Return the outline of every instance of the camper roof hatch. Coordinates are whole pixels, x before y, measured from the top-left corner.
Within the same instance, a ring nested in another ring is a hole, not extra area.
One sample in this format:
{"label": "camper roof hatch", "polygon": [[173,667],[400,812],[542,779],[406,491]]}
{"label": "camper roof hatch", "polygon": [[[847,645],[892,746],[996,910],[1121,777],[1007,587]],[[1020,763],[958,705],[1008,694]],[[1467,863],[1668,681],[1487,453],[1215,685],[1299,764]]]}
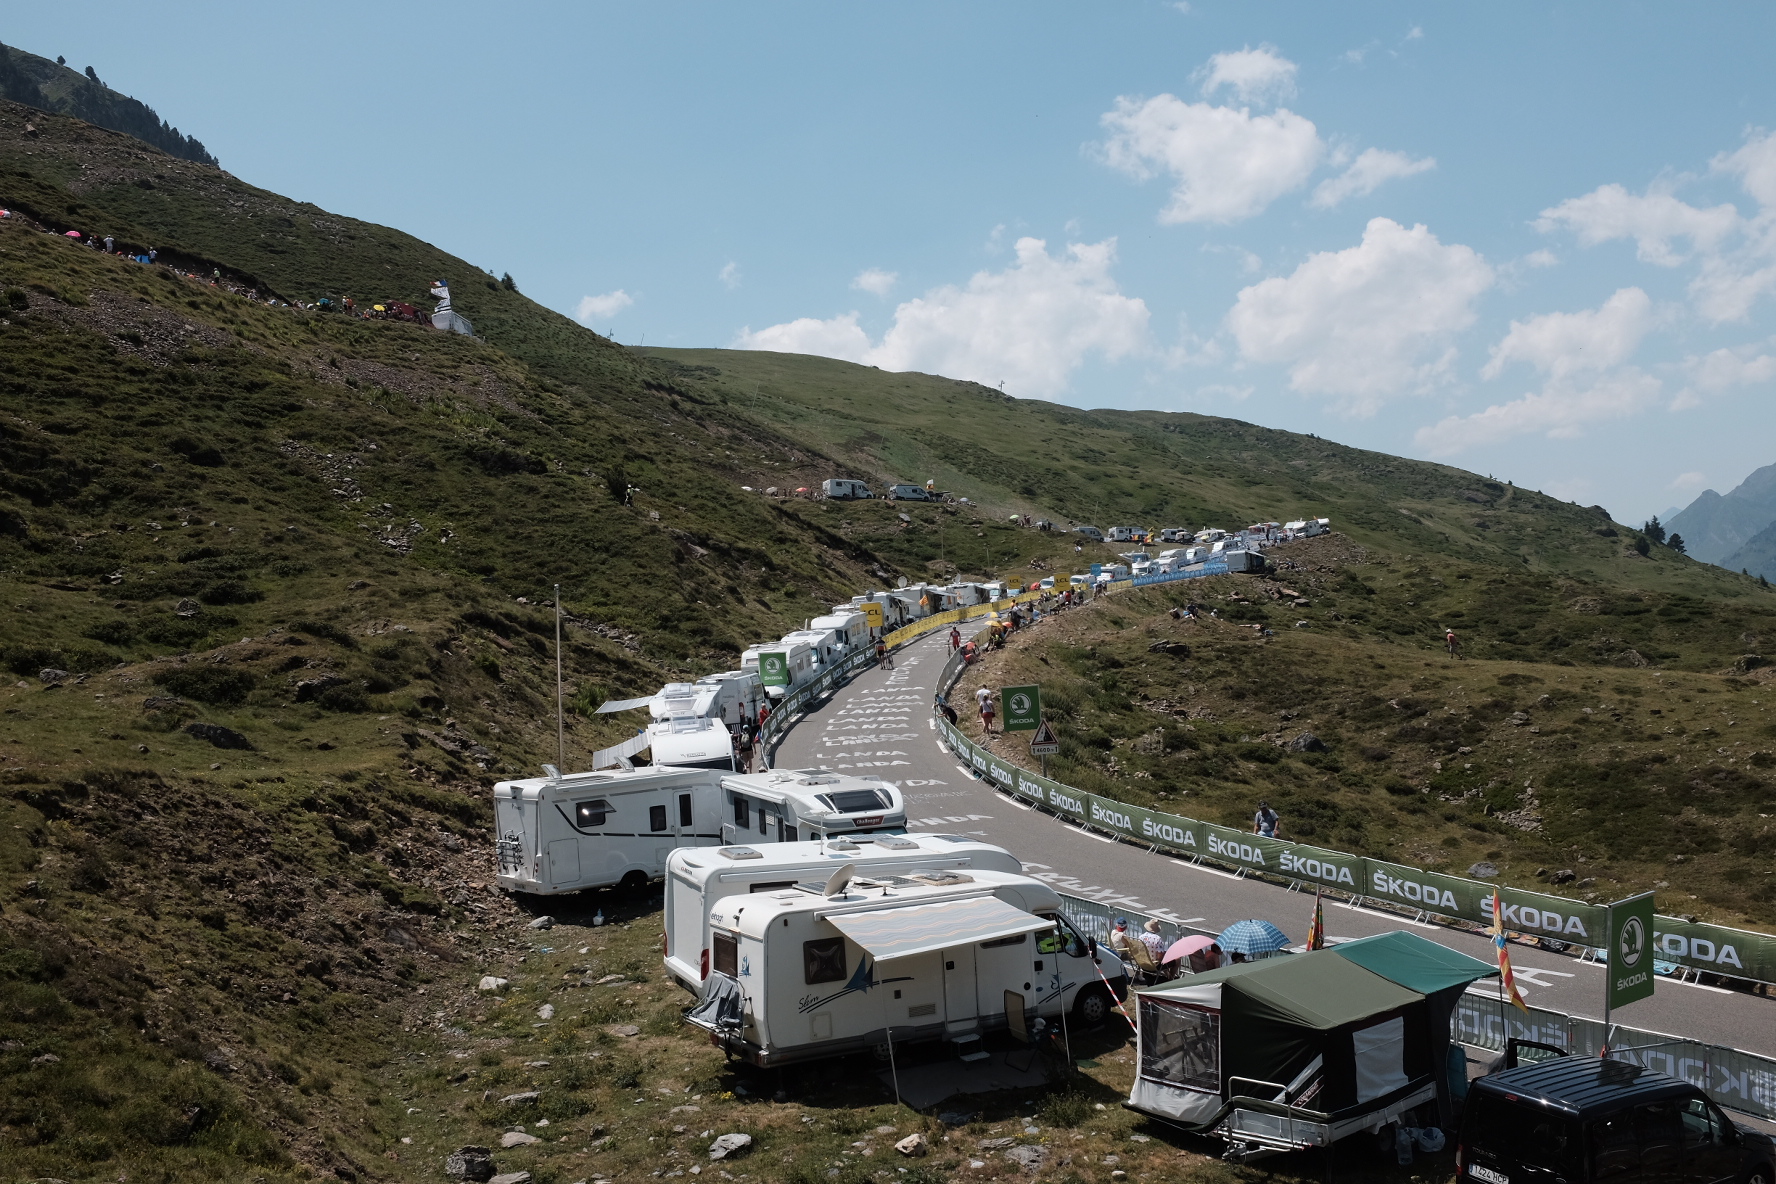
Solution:
{"label": "camper roof hatch", "polygon": [[753,848],[741,846],[730,846],[718,849],[717,854],[721,855],[733,860],[756,859],[762,859],[762,854]]}

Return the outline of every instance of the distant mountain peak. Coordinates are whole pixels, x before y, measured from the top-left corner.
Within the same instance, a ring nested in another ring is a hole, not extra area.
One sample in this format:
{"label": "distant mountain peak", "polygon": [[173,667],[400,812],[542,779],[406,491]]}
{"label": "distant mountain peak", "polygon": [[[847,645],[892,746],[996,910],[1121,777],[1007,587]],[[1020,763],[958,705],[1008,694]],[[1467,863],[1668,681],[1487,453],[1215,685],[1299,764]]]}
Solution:
{"label": "distant mountain peak", "polygon": [[1688,554],[1705,562],[1737,568],[1744,565],[1734,561],[1741,548],[1776,521],[1776,463],[1758,468],[1724,496],[1710,488],[1703,491],[1681,512],[1669,515],[1664,524],[1668,531],[1680,533],[1685,540]]}
{"label": "distant mountain peak", "polygon": [[219,164],[201,142],[166,123],[151,107],[106,86],[90,64],[83,74],[65,65],[65,59],[50,60],[0,43],[0,97],[45,111],[71,116],[95,125],[133,137],[178,158],[213,166]]}

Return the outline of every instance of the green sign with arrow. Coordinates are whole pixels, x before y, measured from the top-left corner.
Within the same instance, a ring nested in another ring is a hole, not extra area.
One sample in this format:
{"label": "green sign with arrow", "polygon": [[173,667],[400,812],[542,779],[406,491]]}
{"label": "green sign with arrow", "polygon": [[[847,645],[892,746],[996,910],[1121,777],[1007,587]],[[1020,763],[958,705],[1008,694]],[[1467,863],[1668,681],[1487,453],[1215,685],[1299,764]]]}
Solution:
{"label": "green sign with arrow", "polygon": [[1036,685],[1005,687],[1001,694],[1002,701],[1003,727],[1004,731],[1035,731],[1041,723],[1041,711],[1040,688]]}

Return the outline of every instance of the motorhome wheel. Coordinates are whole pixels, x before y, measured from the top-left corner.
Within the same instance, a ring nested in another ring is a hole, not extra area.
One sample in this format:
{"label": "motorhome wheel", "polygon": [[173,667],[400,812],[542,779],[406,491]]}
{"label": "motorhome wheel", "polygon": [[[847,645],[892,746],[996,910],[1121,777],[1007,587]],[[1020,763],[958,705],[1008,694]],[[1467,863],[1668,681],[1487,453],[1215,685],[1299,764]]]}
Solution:
{"label": "motorhome wheel", "polygon": [[1073,1009],[1075,1020],[1081,1027],[1095,1027],[1106,1022],[1111,1011],[1111,1001],[1102,989],[1094,987],[1080,992]]}
{"label": "motorhome wheel", "polygon": [[630,895],[638,895],[646,890],[648,883],[648,876],[640,870],[632,870],[624,875],[619,883],[619,889]]}
{"label": "motorhome wheel", "polygon": [[890,1063],[892,1054],[890,1045],[886,1041],[872,1046],[871,1051],[876,1061],[880,1063]]}

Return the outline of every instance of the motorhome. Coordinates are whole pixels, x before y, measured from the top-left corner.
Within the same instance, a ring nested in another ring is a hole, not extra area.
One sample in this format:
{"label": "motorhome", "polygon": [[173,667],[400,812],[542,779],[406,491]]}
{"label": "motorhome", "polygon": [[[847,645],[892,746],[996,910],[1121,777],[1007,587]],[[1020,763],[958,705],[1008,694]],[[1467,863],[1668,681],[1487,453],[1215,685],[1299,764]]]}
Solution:
{"label": "motorhome", "polygon": [[1194,541],[1199,545],[1208,546],[1216,542],[1223,540],[1227,537],[1227,532],[1220,528],[1210,527],[1197,532],[1194,537]]}
{"label": "motorhome", "polygon": [[822,491],[827,498],[837,500],[872,499],[874,495],[864,482],[851,479],[829,479],[822,482]]}
{"label": "motorhome", "polygon": [[498,885],[512,891],[548,895],[618,884],[634,890],[664,874],[668,855],[679,846],[715,846],[721,842],[721,792],[719,775],[711,771],[670,768],[643,768],[548,776],[496,783],[494,790]]}
{"label": "motorhome", "polygon": [[1105,541],[1105,536],[1097,527],[1086,525],[1078,525],[1073,528],[1073,533],[1078,533],[1093,541],[1101,543]]}
{"label": "motorhome", "polygon": [[809,630],[826,630],[833,634],[839,647],[848,655],[869,648],[871,636],[867,617],[861,612],[849,606],[842,606],[829,614],[814,618],[808,624]]}
{"label": "motorhome", "polygon": [[1096,947],[1061,916],[1059,895],[1046,883],[1018,874],[975,869],[892,875],[843,866],[826,877],[779,890],[722,897],[711,906],[709,971],[698,1006],[685,1016],[727,1053],[763,1067],[834,1056],[882,1044],[950,1040],[961,1050],[978,1048],[981,1034],[1010,1027],[1027,1031],[1038,1019],[1057,1023],[1071,1009],[1073,1023],[1100,1023],[1110,1011],[1112,992],[1099,976]]}
{"label": "motorhome", "polygon": [[1118,526],[1111,528],[1104,537],[1108,542],[1124,542],[1133,541],[1136,531],[1132,527]]}
{"label": "motorhome", "polygon": [[738,759],[734,738],[735,731],[719,719],[704,717],[681,717],[651,722],[647,730],[652,765],[736,771]]}
{"label": "motorhome", "polygon": [[933,610],[930,603],[930,597],[926,595],[923,585],[893,589],[888,595],[902,606],[902,617],[908,622],[916,621],[932,615]]}
{"label": "motorhome", "polygon": [[[906,827],[905,803],[898,787],[879,778],[844,775],[825,769],[779,769],[763,773],[734,775],[722,779],[723,805],[723,842],[756,843],[788,842],[862,833],[901,833]],[[859,723],[874,728],[878,722],[872,718]],[[897,719],[892,726],[902,727]]]}
{"label": "motorhome", "polygon": [[742,671],[757,673],[770,699],[778,699],[812,679],[819,671],[812,647],[805,642],[779,642],[757,643],[742,653]]}
{"label": "motorhome", "polygon": [[945,590],[953,602],[953,607],[967,607],[984,603],[988,600],[982,585],[968,582],[959,582],[947,586]]}
{"label": "motorhome", "polygon": [[824,882],[837,867],[850,864],[861,874],[905,875],[920,871],[989,870],[1020,874],[1023,865],[1005,849],[963,835],[913,833],[897,835],[855,835],[833,840],[749,844],[677,850],[669,857],[665,882],[664,913],[666,934],[664,963],[667,975],[693,994],[699,994],[708,969],[710,908],[716,900],[729,895],[783,890],[808,879]]}
{"label": "motorhome", "polygon": [[855,609],[866,603],[876,603],[882,606],[884,632],[890,632],[909,623],[911,619],[905,601],[897,598],[887,591],[873,591],[852,598],[851,607]]}
{"label": "motorhome", "polygon": [[1161,529],[1160,540],[1164,542],[1186,542],[1191,540],[1193,534],[1188,528],[1180,527],[1170,527]]}
{"label": "motorhome", "polygon": [[814,674],[820,674],[847,655],[849,648],[832,629],[811,627],[784,634],[780,641],[785,646],[807,645],[812,652],[816,668]]}
{"label": "motorhome", "polygon": [[912,484],[895,484],[889,488],[889,497],[895,500],[914,501],[927,501],[936,500],[924,486]]}

